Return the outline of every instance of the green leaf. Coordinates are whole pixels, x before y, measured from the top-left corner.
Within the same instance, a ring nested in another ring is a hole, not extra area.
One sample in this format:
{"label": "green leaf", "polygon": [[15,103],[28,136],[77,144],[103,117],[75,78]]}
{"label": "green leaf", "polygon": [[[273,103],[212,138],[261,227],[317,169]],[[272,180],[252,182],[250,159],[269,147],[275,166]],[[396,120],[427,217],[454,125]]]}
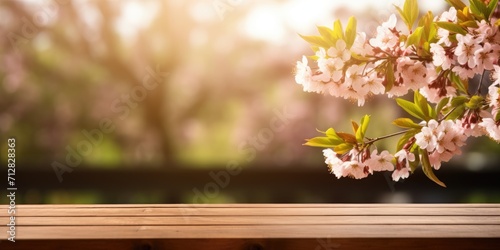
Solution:
{"label": "green leaf", "polygon": [[394,85],[395,80],[393,63],[390,61],[388,61],[386,67],[385,84],[385,91],[387,92],[391,90]]}
{"label": "green leaf", "polygon": [[[409,22],[410,23],[408,18],[403,10],[399,7],[395,5],[394,6],[398,12],[400,16],[403,20],[407,26],[408,27],[410,27]],[[410,29],[412,28],[408,28]]]}
{"label": "green leaf", "polygon": [[413,33],[409,35],[407,40],[406,45],[409,46],[414,45],[418,47],[420,45],[421,37],[422,39],[423,29],[425,28],[421,27],[417,27]]}
{"label": "green leaf", "polygon": [[[433,42],[436,38],[437,34],[437,30],[438,30],[435,23],[431,22],[428,26],[427,38],[426,36],[426,38],[429,43]],[[426,27],[427,29],[427,26]]]}
{"label": "green leaf", "polygon": [[407,25],[410,31],[412,29],[413,25],[417,19],[418,17],[419,11],[418,4],[417,0],[406,0],[404,4],[403,11],[404,12],[408,22]]}
{"label": "green leaf", "polygon": [[439,22],[435,22],[438,27],[448,30],[452,32],[457,33],[463,35],[468,34],[466,33],[468,32],[459,25],[451,22],[447,22],[441,21]]}
{"label": "green leaf", "polygon": [[496,123],[498,121],[500,120],[500,112],[497,112],[494,118]]}
{"label": "green leaf", "polygon": [[342,25],[340,21],[341,20],[336,20],[334,23],[333,35],[335,39],[341,39],[345,41],[343,31]]}
{"label": "green leaf", "polygon": [[462,105],[456,106],[455,110],[454,110],[450,113],[446,119],[449,120],[454,120],[458,119],[462,117],[465,111],[465,104],[460,104]]}
{"label": "green leaf", "polygon": [[338,154],[344,154],[350,151],[353,147],[353,145],[351,144],[345,143],[341,143],[343,144],[340,144],[334,147],[333,150]]}
{"label": "green leaf", "polygon": [[337,134],[341,139],[347,143],[352,144],[357,144],[357,141],[355,135],[351,134],[338,132]]}
{"label": "green leaf", "polygon": [[350,17],[345,31],[345,40],[347,49],[350,49],[354,42],[356,37],[357,21],[354,17]]}
{"label": "green leaf", "polygon": [[442,110],[445,106],[446,105],[449,103],[450,98],[448,97],[442,99],[441,100],[436,106],[436,114],[440,114]]}
{"label": "green leaf", "polygon": [[485,17],[489,16],[488,9],[488,7],[480,0],[470,0],[470,8],[472,13],[481,17]]}
{"label": "green leaf", "polygon": [[360,125],[361,124],[359,128],[356,132],[356,138],[358,142],[363,142],[363,140],[365,136],[366,130],[367,130],[370,119],[370,116],[366,115],[361,119]]}
{"label": "green leaf", "polygon": [[455,7],[455,9],[459,10],[463,10],[466,5],[460,0],[446,0],[446,2],[448,2],[451,6]]}
{"label": "green leaf", "polygon": [[415,117],[422,120],[426,120],[424,115],[420,109],[419,110],[418,106],[413,103],[400,98],[397,98],[396,101],[398,105],[406,111],[406,112]]}
{"label": "green leaf", "polygon": [[403,147],[409,140],[411,138],[417,134],[419,131],[420,133],[420,129],[414,129],[416,130],[411,130],[407,132],[402,136],[400,138],[398,141],[396,149],[396,151],[400,151]]}
{"label": "green leaf", "polygon": [[488,15],[486,17],[488,20],[494,12],[494,11],[496,8],[498,4],[498,0],[490,0],[490,1],[487,7],[488,11]]}
{"label": "green leaf", "polygon": [[426,119],[424,120],[428,121],[430,117],[429,109],[429,105],[425,97],[420,94],[419,91],[415,91],[414,94],[414,102],[415,104],[422,112]]}
{"label": "green leaf", "polygon": [[353,133],[356,134],[359,127],[359,126],[356,122],[351,120],[352,127],[353,129]]}
{"label": "green leaf", "polygon": [[429,105],[428,104],[428,109],[430,117],[430,119],[433,119],[438,120],[438,114],[434,108]]}
{"label": "green leaf", "polygon": [[461,22],[460,25],[461,26],[463,27],[478,28],[478,26],[477,22],[473,20],[468,20],[470,21]]}
{"label": "green leaf", "polygon": [[468,100],[469,98],[466,96],[456,96],[458,97],[453,97],[451,101],[451,106],[454,107],[459,106],[465,104]]}
{"label": "green leaf", "polygon": [[391,123],[399,127],[404,128],[410,128],[421,129],[422,127],[422,126],[417,124],[410,119],[408,118],[397,118]]}
{"label": "green leaf", "polygon": [[446,185],[436,177],[434,173],[431,165],[429,159],[428,152],[425,150],[419,149],[419,152],[421,156],[421,160],[422,166],[423,171],[426,176],[437,184],[443,187],[446,187]]}
{"label": "green leaf", "polygon": [[326,48],[329,48],[330,46],[328,42],[324,40],[321,36],[304,36],[299,34],[299,36],[312,45],[315,46]]}
{"label": "green leaf", "polygon": [[484,105],[484,99],[483,97],[478,95],[475,95],[470,98],[470,99],[466,104],[466,106],[467,108],[475,110],[480,108],[480,107]]}
{"label": "green leaf", "polygon": [[465,94],[468,94],[468,82],[463,82],[459,76],[453,73],[449,75],[450,79],[455,86],[458,90]]}
{"label": "green leaf", "polygon": [[335,45],[336,41],[333,34],[334,33],[333,30],[332,30],[327,27],[321,26],[317,26],[318,31],[325,41],[329,43],[330,47]]}
{"label": "green leaf", "polygon": [[340,139],[336,133],[336,132],[333,128],[329,128],[326,132],[324,132],[327,136],[328,137],[338,137]]}
{"label": "green leaf", "polygon": [[330,138],[326,137],[316,137],[311,139],[306,140],[306,144],[305,142],[303,145],[315,147],[331,148],[344,142],[340,140],[334,140]]}
{"label": "green leaf", "polygon": [[[419,167],[420,161],[420,154],[418,149],[418,145],[416,144],[414,144],[412,148],[412,150],[410,150],[415,156],[415,161],[411,162],[409,162],[410,168],[412,173]],[[417,150],[413,149],[415,148],[417,148]]]}

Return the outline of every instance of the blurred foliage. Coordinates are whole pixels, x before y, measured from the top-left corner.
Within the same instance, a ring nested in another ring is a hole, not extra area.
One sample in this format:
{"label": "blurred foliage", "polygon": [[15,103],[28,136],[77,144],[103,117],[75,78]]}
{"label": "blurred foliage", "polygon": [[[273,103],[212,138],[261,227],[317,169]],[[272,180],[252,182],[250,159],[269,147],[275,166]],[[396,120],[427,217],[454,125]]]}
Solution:
{"label": "blurred foliage", "polygon": [[[19,162],[29,166],[48,167],[53,160],[64,162],[71,149],[82,155],[83,166],[130,165],[146,165],[172,167],[183,165],[217,165],[232,160],[255,163],[263,162],[281,165],[315,163],[321,163],[321,157],[301,146],[303,139],[315,133],[315,123],[325,127],[343,118],[350,103],[336,102],[320,96],[304,93],[294,84],[292,70],[299,55],[309,49],[300,40],[293,28],[286,26],[286,40],[276,43],[252,37],[245,33],[248,18],[262,3],[249,3],[226,10],[221,21],[213,5],[204,1],[95,1],[1,1],[0,8],[2,19],[0,26],[1,42],[0,77],[3,81],[0,90],[0,130],[2,134],[16,137]],[[92,142],[84,133],[99,130],[102,120],[110,120],[113,127],[112,133],[103,133],[103,139],[92,145],[88,156],[82,141]],[[271,135],[263,133],[279,111],[293,114],[293,119]],[[150,90],[143,87],[145,77],[155,78],[159,83]],[[253,137],[257,139],[257,147],[252,142]]]}
{"label": "blurred foliage", "polygon": [[[359,110],[351,103],[314,94],[305,93],[294,83],[293,70],[296,61],[310,50],[298,35],[299,31],[290,24],[306,21],[301,15],[292,16],[293,22],[285,22],[282,15],[269,15],[280,24],[278,41],[254,36],[246,32],[251,28],[258,31],[273,25],[260,22],[266,1],[246,1],[225,11],[220,17],[210,1],[198,0],[104,1],[96,0],[12,1],[0,1],[0,37],[0,67],[0,134],[16,138],[17,165],[27,168],[42,168],[52,172],[52,161],[65,162],[69,148],[76,150],[83,141],[90,141],[82,131],[98,131],[103,121],[111,121],[112,132],[103,133],[103,139],[91,146],[91,153],[82,157],[81,167],[143,167],[222,166],[231,159],[251,166],[309,166],[326,169],[320,152],[303,146],[304,138],[311,138],[320,130],[333,126],[350,130],[346,116],[358,120],[366,113],[374,114],[371,125],[379,131],[367,131],[372,137],[396,131],[385,123],[397,116],[399,110],[377,98],[370,99],[365,110]],[[32,189],[20,200],[37,203],[99,203],[108,199],[95,191],[40,193]],[[162,199],[163,192],[146,195],[130,194],[115,199],[132,203],[153,203]],[[376,11],[368,10],[360,18],[359,29],[371,31],[380,21]],[[280,130],[268,133],[273,119],[279,119],[275,112],[294,114]],[[345,20],[348,11],[326,9],[325,20],[334,20],[333,15]],[[275,12],[291,4],[285,1],[276,1],[272,3]],[[158,83],[149,90],[142,85],[146,76]],[[234,197],[222,195],[212,202],[236,201]],[[6,151],[6,140],[0,142],[0,150]],[[300,199],[308,202],[312,199],[305,195]],[[310,33],[315,29],[314,25],[307,25]],[[259,145],[251,143],[256,137]]]}

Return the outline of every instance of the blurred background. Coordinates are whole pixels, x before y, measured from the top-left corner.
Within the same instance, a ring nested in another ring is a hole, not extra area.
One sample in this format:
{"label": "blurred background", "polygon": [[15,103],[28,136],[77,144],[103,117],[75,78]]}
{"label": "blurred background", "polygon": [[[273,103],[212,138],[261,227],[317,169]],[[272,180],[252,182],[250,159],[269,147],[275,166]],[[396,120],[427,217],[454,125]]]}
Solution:
{"label": "blurred background", "polygon": [[[316,94],[304,93],[294,80],[293,70],[297,60],[313,51],[297,34],[316,34],[316,25],[331,26],[335,19],[347,20],[352,14],[358,18],[358,29],[370,34],[395,11],[392,3],[401,5],[404,1],[333,1],[153,0],[72,0],[45,1],[25,0],[0,0],[0,141],[2,165],[6,166],[7,138],[16,138],[16,169],[17,203],[190,203],[365,202],[500,202],[500,186],[499,145],[482,138],[468,141],[465,153],[437,171],[437,176],[449,186],[445,189],[428,180],[420,170],[404,182],[392,183],[389,174],[378,173],[364,180],[338,179],[328,173],[320,148],[302,147],[303,140],[318,135],[316,131],[334,127],[338,130],[348,130],[351,119],[358,120],[365,114],[372,114],[372,125],[367,135],[374,137],[396,131],[389,123],[401,112],[391,101],[372,97],[363,109],[350,102]],[[421,1],[421,10],[431,10],[436,13],[447,8],[444,1]],[[378,146],[394,151],[395,139]],[[7,202],[6,195],[1,195],[0,201]],[[2,166],[4,175],[6,180],[7,168]]]}

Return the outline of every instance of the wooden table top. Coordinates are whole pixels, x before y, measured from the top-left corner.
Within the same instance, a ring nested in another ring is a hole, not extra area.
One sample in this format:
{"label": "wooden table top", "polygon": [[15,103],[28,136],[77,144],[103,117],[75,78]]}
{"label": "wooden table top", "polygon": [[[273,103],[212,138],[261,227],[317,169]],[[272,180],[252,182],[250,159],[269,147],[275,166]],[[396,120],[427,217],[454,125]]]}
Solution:
{"label": "wooden table top", "polygon": [[[307,239],[330,238],[494,238],[500,238],[500,204],[230,204],[208,205],[172,204],[168,205],[16,205],[16,240],[33,240],[62,239],[73,240],[96,239],[240,239],[244,238],[261,239],[294,238]],[[6,240],[10,217],[7,205],[0,205],[0,229]]]}

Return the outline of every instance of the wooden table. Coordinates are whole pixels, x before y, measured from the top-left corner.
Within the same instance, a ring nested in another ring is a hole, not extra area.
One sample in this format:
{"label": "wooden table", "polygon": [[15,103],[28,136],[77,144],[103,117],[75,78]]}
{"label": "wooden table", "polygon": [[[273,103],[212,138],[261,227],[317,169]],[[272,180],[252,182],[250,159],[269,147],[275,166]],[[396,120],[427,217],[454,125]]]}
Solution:
{"label": "wooden table", "polygon": [[301,249],[316,250],[351,249],[500,249],[500,205],[494,204],[231,204],[209,205],[16,205],[16,243],[6,241],[9,219],[6,205],[0,205],[0,230],[3,234],[0,244],[0,249],[217,249]]}

